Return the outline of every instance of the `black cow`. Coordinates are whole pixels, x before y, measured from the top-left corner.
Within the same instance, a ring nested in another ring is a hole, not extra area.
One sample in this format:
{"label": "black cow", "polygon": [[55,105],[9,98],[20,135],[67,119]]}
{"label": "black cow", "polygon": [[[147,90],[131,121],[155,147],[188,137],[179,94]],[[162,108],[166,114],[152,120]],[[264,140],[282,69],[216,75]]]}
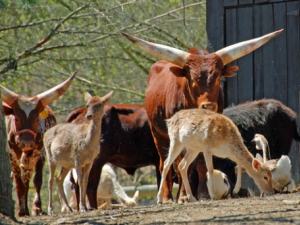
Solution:
{"label": "black cow", "polygon": [[[270,149],[271,158],[276,159],[281,157],[281,155],[289,155],[291,145],[293,140],[300,142],[300,137],[298,132],[297,117],[296,113],[279,101],[274,99],[263,99],[261,100],[253,101],[226,108],[223,112],[223,114],[231,119],[239,129],[244,140],[245,145],[254,156],[262,151],[256,150],[255,145],[252,141],[256,133],[264,135],[268,141]],[[227,175],[231,183],[235,184],[236,180],[234,167],[237,165],[229,159],[221,159],[214,157],[214,165],[215,169],[219,169]],[[204,185],[203,176],[206,178],[206,171],[198,171],[199,177],[202,177],[199,183],[198,182],[198,177],[193,176],[190,181],[193,183],[198,183],[198,189]],[[194,184],[193,193],[197,190]],[[200,196],[201,193],[198,193],[194,196]],[[201,160],[196,163],[203,163]]]}

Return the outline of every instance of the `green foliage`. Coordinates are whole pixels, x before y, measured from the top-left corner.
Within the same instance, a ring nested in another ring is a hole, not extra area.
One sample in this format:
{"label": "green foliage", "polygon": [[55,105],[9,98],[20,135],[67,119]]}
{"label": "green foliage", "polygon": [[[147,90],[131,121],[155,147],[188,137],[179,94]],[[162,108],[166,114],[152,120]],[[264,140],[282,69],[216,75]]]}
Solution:
{"label": "green foliage", "polygon": [[[65,0],[55,1],[43,0],[39,1],[35,0],[12,1],[4,2],[0,1],[1,10],[0,17],[0,80],[1,84],[20,94],[33,95],[40,93],[60,83],[69,77],[76,68],[78,72],[78,76],[66,94],[51,105],[59,117],[59,121],[64,121],[67,115],[71,110],[84,104],[83,93],[91,90],[94,94],[103,95],[114,89],[114,94],[111,103],[143,103],[145,91],[147,87],[147,74],[152,63],[158,60],[144,52],[120,35],[119,30],[153,42],[167,45],[184,50],[194,47],[205,48],[205,3],[193,0],[145,1],[77,1]],[[44,38],[48,41],[38,45]],[[71,16],[67,17],[72,12]],[[60,24],[59,28],[55,29]]]}

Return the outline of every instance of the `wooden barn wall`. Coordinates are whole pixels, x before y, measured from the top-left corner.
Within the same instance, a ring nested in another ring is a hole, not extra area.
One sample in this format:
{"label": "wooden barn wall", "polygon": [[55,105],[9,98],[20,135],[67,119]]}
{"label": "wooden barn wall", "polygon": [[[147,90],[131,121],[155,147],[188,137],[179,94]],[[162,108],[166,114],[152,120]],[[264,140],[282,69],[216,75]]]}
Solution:
{"label": "wooden barn wall", "polygon": [[[230,78],[224,80],[225,105],[236,104],[264,98],[273,98],[279,100],[297,112],[299,125],[300,105],[300,4],[300,0],[207,0],[207,51],[212,52],[229,45],[242,41],[257,37],[283,28],[284,32],[270,41],[265,45],[254,52],[229,64],[239,66],[239,70],[236,77]],[[297,184],[299,181],[299,144],[294,141],[290,154],[293,166],[293,174]]]}

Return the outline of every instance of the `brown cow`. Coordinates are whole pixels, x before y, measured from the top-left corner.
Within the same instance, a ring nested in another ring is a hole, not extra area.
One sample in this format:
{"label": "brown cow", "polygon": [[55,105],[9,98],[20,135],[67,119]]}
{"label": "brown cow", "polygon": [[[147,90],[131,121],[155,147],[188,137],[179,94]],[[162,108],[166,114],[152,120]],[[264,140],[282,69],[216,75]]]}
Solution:
{"label": "brown cow", "polygon": [[45,154],[43,150],[43,143],[42,139],[45,131],[56,124],[56,120],[53,112],[48,105],[62,95],[69,87],[76,74],[76,70],[73,75],[64,82],[47,91],[32,97],[22,96],[11,91],[0,85],[4,110],[6,117],[8,139],[9,153],[13,177],[15,181],[17,196],[19,202],[17,216],[30,216],[27,203],[28,198],[29,182],[32,176],[33,171],[35,170],[34,182],[35,192],[35,197],[33,202],[32,211],[33,216],[42,214],[40,191],[42,183],[43,168],[45,160]]}
{"label": "brown cow", "polygon": [[[106,163],[110,163],[125,170],[128,174],[133,175],[136,169],[143,167],[152,165],[156,167],[157,183],[160,184],[159,158],[152,136],[147,115],[143,105],[119,104],[114,104],[112,105],[106,105],[104,110],[105,112],[102,119],[101,141],[100,146],[101,150],[94,162],[90,172],[87,190],[87,194],[91,208],[97,209],[97,189],[100,179],[102,168]],[[85,116],[86,112],[86,108],[79,108],[70,113],[67,119],[67,122],[80,123],[87,123]],[[78,189],[76,193],[78,197]]]}
{"label": "brown cow", "polygon": [[[170,47],[145,41],[129,35],[122,33],[127,38],[148,53],[162,60],[155,63],[151,66],[148,78],[148,89],[146,93],[145,106],[150,122],[151,131],[160,157],[160,171],[162,171],[164,162],[168,154],[169,144],[169,139],[165,120],[171,117],[178,111],[182,109],[193,108],[202,108],[221,113],[223,110],[223,93],[221,89],[220,82],[221,77],[230,77],[235,75],[232,71],[237,69],[237,67],[231,67],[224,69],[225,65],[255,50],[282,32],[284,30],[280,30],[255,39],[246,41],[229,46],[208,55],[204,54],[203,55],[193,54]],[[163,203],[173,201],[172,194],[172,174],[170,169],[164,184],[163,193]],[[182,197],[178,201],[186,201],[185,193],[181,193]],[[205,163],[202,167],[205,168]]]}

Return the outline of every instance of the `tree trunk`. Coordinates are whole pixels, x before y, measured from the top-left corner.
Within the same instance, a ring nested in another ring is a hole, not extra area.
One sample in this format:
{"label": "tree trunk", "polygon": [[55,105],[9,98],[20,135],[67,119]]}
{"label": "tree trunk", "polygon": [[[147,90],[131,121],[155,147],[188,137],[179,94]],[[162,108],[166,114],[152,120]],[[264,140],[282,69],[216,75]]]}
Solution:
{"label": "tree trunk", "polygon": [[9,156],[7,150],[7,135],[6,131],[5,118],[2,106],[2,101],[0,101],[0,213],[9,217],[15,220],[14,209],[14,202],[12,198],[12,179],[10,173],[11,175],[11,168]]}

